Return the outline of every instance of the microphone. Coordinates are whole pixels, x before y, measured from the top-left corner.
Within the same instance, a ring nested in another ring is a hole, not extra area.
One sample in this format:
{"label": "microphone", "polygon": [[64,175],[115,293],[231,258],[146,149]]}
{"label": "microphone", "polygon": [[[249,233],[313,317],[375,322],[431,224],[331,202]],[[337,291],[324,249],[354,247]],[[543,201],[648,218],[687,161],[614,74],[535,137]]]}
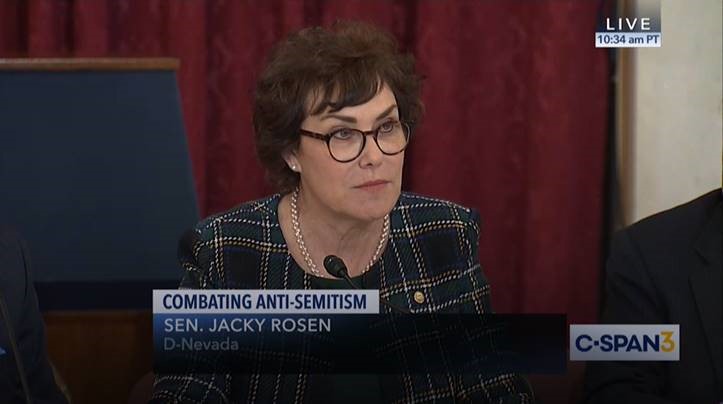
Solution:
{"label": "microphone", "polygon": [[[361,288],[356,285],[351,279],[348,273],[348,269],[343,261],[340,257],[333,255],[328,255],[323,259],[323,264],[328,273],[337,278],[343,279],[354,289],[360,290]],[[399,307],[393,304],[386,299],[380,296],[380,302],[396,312],[406,314],[411,314],[408,310]]]}
{"label": "microphone", "polygon": [[11,323],[12,321],[10,317],[2,295],[0,293],[0,318],[2,318],[7,326],[7,333],[13,354],[15,358],[16,367],[18,372],[26,403],[31,404],[32,402],[24,369],[21,356],[15,339],[15,335]]}
{"label": "microphone", "polygon": [[329,255],[325,257],[323,262],[324,266],[328,273],[337,278],[341,278],[347,280],[355,289],[359,289],[351,280],[348,274],[348,270],[345,264],[342,259],[337,256],[333,255]]}

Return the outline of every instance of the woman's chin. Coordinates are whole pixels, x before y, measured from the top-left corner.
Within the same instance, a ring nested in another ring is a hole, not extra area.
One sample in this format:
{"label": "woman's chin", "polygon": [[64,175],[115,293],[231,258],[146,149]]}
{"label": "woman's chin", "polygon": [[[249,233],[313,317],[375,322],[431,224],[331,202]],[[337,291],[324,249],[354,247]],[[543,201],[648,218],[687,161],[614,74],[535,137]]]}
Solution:
{"label": "woman's chin", "polygon": [[372,203],[363,204],[362,207],[354,210],[354,216],[359,220],[368,222],[378,220],[384,218],[393,208],[396,201],[395,199],[393,202],[385,201],[376,201]]}

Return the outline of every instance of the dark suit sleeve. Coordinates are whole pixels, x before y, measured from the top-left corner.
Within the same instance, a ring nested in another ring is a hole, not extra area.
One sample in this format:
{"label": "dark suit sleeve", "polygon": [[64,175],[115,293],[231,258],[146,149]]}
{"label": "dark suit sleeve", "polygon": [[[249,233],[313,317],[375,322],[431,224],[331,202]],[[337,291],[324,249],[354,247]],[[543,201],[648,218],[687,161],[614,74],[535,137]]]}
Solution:
{"label": "dark suit sleeve", "polygon": [[[496,373],[489,372],[477,374],[463,374],[458,376],[458,382],[461,386],[460,393],[460,398],[466,402],[517,403],[529,403],[534,402],[534,395],[528,382],[523,376],[513,373]],[[480,223],[479,214],[473,209],[465,227],[465,240],[467,250],[465,254],[466,262],[466,268],[460,280],[460,312],[481,314],[492,313],[490,298],[490,288],[479,262],[478,243],[479,245]],[[476,343],[491,344],[489,340],[483,341],[470,341],[470,346]]]}
{"label": "dark suit sleeve", "polygon": [[34,403],[67,403],[66,399],[57,386],[48,358],[44,325],[40,312],[31,274],[30,260],[27,248],[24,242],[18,239],[18,253],[23,264],[22,281],[22,297],[20,307],[10,307],[11,311],[18,310],[19,316],[15,331],[18,347],[25,371],[29,389]]}
{"label": "dark suit sleeve", "polygon": [[[666,310],[662,303],[652,279],[649,275],[644,259],[628,231],[624,230],[617,233],[613,241],[611,251],[606,268],[606,300],[602,323],[619,324],[656,324],[667,323]],[[585,382],[586,402],[593,403],[670,403],[660,397],[665,389],[666,371],[664,364],[659,362],[626,362],[611,361],[607,362],[588,362]]]}

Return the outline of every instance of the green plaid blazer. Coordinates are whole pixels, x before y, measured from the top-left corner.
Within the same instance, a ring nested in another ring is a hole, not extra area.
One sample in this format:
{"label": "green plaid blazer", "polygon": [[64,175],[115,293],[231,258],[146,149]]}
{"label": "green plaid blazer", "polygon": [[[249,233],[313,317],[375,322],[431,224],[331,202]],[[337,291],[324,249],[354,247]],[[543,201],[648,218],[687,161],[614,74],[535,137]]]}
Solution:
{"label": "green plaid blazer", "polygon": [[[396,306],[406,308],[412,313],[446,312],[477,313],[490,312],[490,289],[478,261],[479,216],[476,211],[445,201],[403,192],[390,215],[390,238],[382,255],[371,270],[378,272],[380,294]],[[290,255],[278,221],[277,210],[281,195],[277,194],[267,198],[243,204],[226,212],[205,219],[180,239],[179,258],[184,270],[180,288],[257,289],[311,289],[311,276],[301,269]],[[156,375],[152,403],[325,403],[325,376],[312,374],[261,374],[212,374]],[[505,373],[480,375],[416,374],[380,375],[380,386],[386,403],[452,403],[456,402],[493,403],[526,403],[534,401],[533,394],[524,378],[518,375]],[[415,291],[423,293],[425,298],[420,304],[414,298]],[[385,305],[379,310],[390,311]]]}

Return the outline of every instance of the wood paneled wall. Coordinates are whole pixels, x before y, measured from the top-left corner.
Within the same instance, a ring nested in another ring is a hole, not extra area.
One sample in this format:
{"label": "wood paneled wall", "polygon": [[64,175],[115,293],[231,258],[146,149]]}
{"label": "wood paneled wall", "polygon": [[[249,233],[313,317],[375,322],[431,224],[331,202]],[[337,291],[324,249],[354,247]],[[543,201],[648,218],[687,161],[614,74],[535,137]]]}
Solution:
{"label": "wood paneled wall", "polygon": [[152,315],[150,311],[81,311],[77,312],[44,312],[50,360],[66,384],[73,404],[120,403],[127,403],[131,389],[146,374],[152,371]]}

